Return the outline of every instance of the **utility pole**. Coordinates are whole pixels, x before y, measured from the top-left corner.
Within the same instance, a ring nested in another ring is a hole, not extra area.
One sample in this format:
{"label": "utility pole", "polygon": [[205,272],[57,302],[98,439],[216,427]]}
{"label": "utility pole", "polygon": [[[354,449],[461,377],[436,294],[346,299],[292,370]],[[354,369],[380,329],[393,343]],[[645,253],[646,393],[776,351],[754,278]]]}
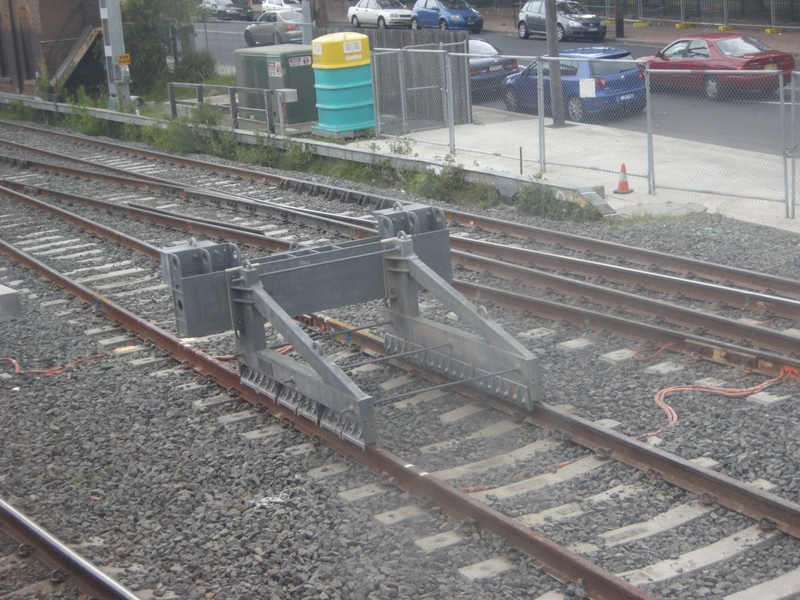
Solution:
{"label": "utility pole", "polygon": [[[556,60],[549,60],[549,74],[551,101],[551,110],[554,127],[560,127],[565,125],[563,94],[560,76],[560,61]],[[545,0],[546,20],[547,56],[558,59],[559,53],[557,31],[557,13],[556,0]],[[538,118],[543,118],[542,109]]]}
{"label": "utility pole", "polygon": [[[615,0],[615,29],[616,27],[615,36],[618,38],[624,38],[624,31],[623,8],[623,0]],[[683,6],[683,3],[680,5]]]}
{"label": "utility pole", "polygon": [[120,4],[120,0],[100,0],[100,14],[102,22],[104,35],[104,50],[109,92],[109,109],[117,110],[130,104],[130,73],[129,69],[130,57],[125,51]]}

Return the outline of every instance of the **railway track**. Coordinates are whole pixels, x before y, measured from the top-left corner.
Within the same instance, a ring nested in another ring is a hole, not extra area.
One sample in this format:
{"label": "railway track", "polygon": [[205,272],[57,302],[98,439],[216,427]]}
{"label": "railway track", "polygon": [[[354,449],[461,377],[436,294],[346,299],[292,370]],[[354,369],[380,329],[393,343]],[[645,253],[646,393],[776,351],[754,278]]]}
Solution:
{"label": "railway track", "polygon": [[55,595],[62,598],[77,597],[81,594],[99,599],[136,600],[136,596],[67,546],[56,539],[9,504],[0,499],[0,547],[4,550],[0,555],[0,568],[3,597],[29,597],[41,594]]}
{"label": "railway track", "polygon": [[[387,406],[387,412],[378,418],[387,423],[382,446],[391,449],[396,457],[384,456],[382,450],[366,461],[374,469],[387,474],[403,487],[436,499],[447,511],[465,521],[456,528],[448,527],[445,539],[435,539],[439,534],[421,536],[418,540],[427,540],[414,546],[416,552],[447,553],[462,557],[466,554],[487,555],[487,549],[460,551],[466,540],[473,539],[481,530],[499,532],[502,527],[509,527],[511,532],[501,537],[512,540],[515,546],[533,557],[542,552],[541,540],[535,539],[529,527],[546,529],[567,546],[598,559],[597,563],[616,564],[618,551],[611,548],[624,548],[626,544],[641,544],[649,536],[667,535],[666,525],[649,524],[644,526],[648,536],[623,534],[624,525],[592,535],[570,536],[562,531],[553,533],[554,523],[572,519],[589,519],[605,512],[608,503],[613,505],[629,501],[637,504],[644,497],[651,503],[653,496],[668,494],[673,501],[663,513],[678,517],[678,521],[668,521],[673,527],[694,527],[705,519],[727,519],[730,525],[720,528],[713,543],[732,543],[735,536],[742,542],[731,556],[735,560],[748,552],[755,552],[776,543],[784,550],[784,540],[769,531],[773,523],[776,529],[792,534],[797,521],[794,505],[779,497],[757,491],[754,486],[742,484],[709,470],[709,466],[724,470],[730,465],[709,460],[700,460],[706,467],[694,469],[692,464],[631,440],[630,435],[643,435],[652,429],[637,430],[629,424],[618,425],[628,436],[595,426],[583,419],[571,417],[568,412],[543,406],[519,423],[516,411],[509,417],[498,403],[487,402],[483,399],[443,394],[437,397],[426,397],[423,393]],[[526,318],[525,330],[516,333],[526,334],[534,346],[542,350],[542,358],[546,359],[549,353],[570,353],[566,348],[560,349],[558,339],[563,339],[562,344],[575,340],[567,338],[575,335],[567,328],[553,329],[545,314],[543,319]],[[523,569],[528,577],[534,568],[515,565],[513,552],[511,562],[505,553],[494,551],[495,555],[459,568],[460,577],[475,581],[485,580],[496,569],[499,578]],[[608,482],[632,480],[631,484],[607,485],[586,497],[586,493],[578,488],[578,496],[588,502],[587,507],[569,507],[570,502],[552,508],[551,513],[530,509],[543,502],[549,505],[551,496],[564,497],[558,490],[575,486],[588,487],[583,480],[601,474],[598,479]],[[424,382],[397,371],[379,369],[375,371],[370,370],[356,375],[360,384],[379,390],[388,383],[382,392],[390,394],[403,386],[424,387]],[[409,523],[429,517],[429,511],[418,505],[408,506],[401,504],[402,498],[393,497],[389,502],[396,505],[375,515],[382,527],[412,527]],[[393,488],[366,482],[363,486],[353,486],[342,492],[342,502],[379,504],[386,509],[385,496],[394,494]],[[682,569],[687,572],[685,567],[674,566],[672,576],[660,580],[645,572],[644,558],[638,556],[627,560],[636,568],[614,570],[650,589],[661,590],[659,581],[671,581],[682,576],[674,569]],[[557,567],[545,562],[545,569],[569,579],[583,579],[584,586],[579,589],[588,591],[591,597],[608,597],[609,591],[599,586],[605,576],[595,572],[594,578],[578,577],[563,564]],[[136,285],[124,290],[133,294],[119,297],[121,302],[130,302],[124,298],[147,297],[149,304],[166,304],[163,308],[148,307],[147,319],[167,321],[168,301],[166,293],[160,301],[157,294],[164,289],[135,292]],[[168,338],[156,338],[154,333],[139,334],[158,346],[172,348],[172,355],[181,360],[199,360],[198,354],[173,340],[167,345]],[[202,367],[195,366],[195,370],[206,376],[212,376],[225,387],[238,379],[212,362]],[[440,490],[437,484],[420,491],[416,477],[426,483],[421,470],[407,468],[408,461],[425,465],[425,469],[453,486],[443,485]],[[230,339],[202,340],[201,345],[208,346],[203,354],[221,354],[230,349]],[[608,456],[646,471],[649,477],[639,486],[634,471],[618,462],[608,461]],[[721,508],[734,503],[736,509],[761,521],[762,530],[744,518]],[[28,249],[49,242],[42,237],[52,234],[45,229],[26,241]],[[127,329],[146,325],[132,318],[113,315]],[[335,439],[325,438],[326,443],[349,455],[354,454]],[[615,340],[601,339],[589,340],[588,346],[612,346]],[[420,431],[419,422],[438,422],[443,429],[433,428],[429,431]],[[500,309],[500,301],[492,311],[499,320],[509,322],[509,315]],[[300,419],[294,426],[314,437],[320,435],[308,429],[308,423]],[[710,364],[689,367],[705,374],[720,368]],[[357,314],[361,321],[367,321],[378,312],[369,308]],[[280,419],[291,419],[293,415],[280,412],[280,407],[267,406]],[[706,495],[694,501],[686,492],[674,487],[675,482],[693,493]],[[770,370],[762,364],[773,354],[765,353],[756,365],[756,370]],[[321,465],[330,478],[340,474],[339,469]],[[7,223],[9,229],[22,229],[26,216],[19,221]],[[689,552],[680,552],[686,548],[678,544],[677,559],[665,558],[663,562],[676,561]],[[635,511],[627,519],[632,527],[642,514]],[[457,500],[471,508],[452,508],[447,502]],[[472,285],[483,296],[496,290]],[[87,300],[97,302],[97,292],[84,292]],[[545,545],[548,554],[562,556],[555,547]],[[775,354],[786,364],[791,364],[791,356]],[[772,505],[767,517],[764,504],[751,504],[757,500]],[[438,306],[425,307],[434,315],[442,312]],[[151,248],[154,235],[152,228],[148,229],[147,237]],[[111,238],[118,242],[124,242],[118,230]],[[339,356],[345,362],[357,362],[361,359]],[[55,247],[39,248],[34,252],[51,252]],[[132,309],[141,311],[141,305],[130,300]],[[598,457],[591,455],[586,449],[600,450]],[[98,243],[94,241],[69,242],[79,245]],[[330,353],[341,354],[331,342]],[[251,439],[269,439],[270,433],[257,438],[252,434]],[[189,228],[193,231],[201,224],[194,221]],[[714,563],[704,563],[705,570],[714,568]],[[476,459],[463,465],[466,455]],[[770,482],[756,482],[763,487],[771,487]],[[537,589],[544,592],[547,584],[541,583]],[[87,255],[66,260],[86,260]],[[74,254],[93,251],[79,248]],[[286,246],[299,240],[282,241]],[[155,354],[151,359],[157,364],[159,357]],[[664,461],[660,463],[645,463],[656,459]],[[519,464],[525,464],[528,469],[519,469]],[[389,462],[370,463],[372,459]],[[229,400],[222,405],[232,408]],[[216,229],[216,236],[226,233]],[[738,493],[736,502],[729,499]],[[677,474],[683,470],[683,481]],[[620,543],[608,543],[609,538]],[[162,217],[167,209],[161,207]],[[364,336],[365,345],[371,342]],[[739,584],[740,589],[751,587]],[[555,439],[549,432],[557,432]],[[267,245],[252,243],[255,247]],[[524,470],[528,472],[515,479]],[[639,593],[624,587],[630,593]],[[228,223],[217,227],[230,227]],[[421,444],[425,439],[432,443]],[[117,273],[119,279],[126,277]],[[604,509],[595,509],[594,504]],[[576,362],[568,358],[565,362]],[[275,426],[265,425],[262,429]],[[466,283],[463,289],[470,289]],[[784,553],[791,555],[790,549]]]}

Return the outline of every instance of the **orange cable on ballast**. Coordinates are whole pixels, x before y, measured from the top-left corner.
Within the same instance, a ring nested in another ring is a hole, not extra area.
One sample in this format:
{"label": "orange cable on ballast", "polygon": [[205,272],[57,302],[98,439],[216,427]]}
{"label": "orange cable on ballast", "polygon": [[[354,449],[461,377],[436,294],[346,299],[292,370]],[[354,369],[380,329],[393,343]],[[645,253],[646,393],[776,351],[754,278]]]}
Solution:
{"label": "orange cable on ballast", "polygon": [[696,385],[675,386],[663,389],[657,392],[654,397],[654,401],[664,412],[667,416],[669,426],[677,423],[678,419],[677,414],[674,409],[667,404],[665,399],[668,394],[684,391],[699,391],[729,398],[742,398],[763,391],[781,381],[787,379],[800,379],[800,374],[797,369],[789,367],[783,367],[779,375],[776,377],[760,384],[749,388],[726,388],[710,386]]}
{"label": "orange cable on ballast", "polygon": [[[661,347],[650,347],[641,349],[634,352],[632,358],[636,361],[648,361],[658,356],[669,348],[677,344],[677,341],[672,341]],[[655,351],[653,354],[645,356],[642,355],[642,353],[647,352],[651,352]]]}
{"label": "orange cable on ballast", "polygon": [[13,364],[15,374],[41,374],[49,376],[55,376],[65,373],[67,368],[72,367],[86,361],[100,358],[106,356],[108,353],[103,353],[95,355],[82,358],[60,366],[43,369],[23,370],[14,358],[0,358],[0,362],[8,362]]}

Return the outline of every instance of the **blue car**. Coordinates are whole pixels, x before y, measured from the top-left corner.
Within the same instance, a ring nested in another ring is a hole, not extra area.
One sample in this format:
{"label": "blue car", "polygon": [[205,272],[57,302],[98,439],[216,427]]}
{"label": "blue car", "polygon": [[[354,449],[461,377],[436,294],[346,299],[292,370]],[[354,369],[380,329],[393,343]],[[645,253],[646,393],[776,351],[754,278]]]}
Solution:
{"label": "blue car", "polygon": [[463,0],[417,0],[412,10],[411,29],[429,28],[469,30],[473,33],[480,33],[483,27],[483,19],[479,12]]}
{"label": "blue car", "polygon": [[[645,105],[645,84],[643,67],[636,64],[629,51],[606,47],[591,47],[566,50],[559,54],[560,71],[565,114],[569,120],[579,122],[586,120],[588,116],[612,110],[627,109],[631,111],[641,110]],[[538,67],[535,61],[522,71],[506,78],[501,87],[502,96],[508,110],[514,112],[537,111],[537,89]],[[549,111],[551,102],[550,92],[549,61],[543,61],[544,110]],[[605,62],[595,62],[589,59],[605,59]]]}

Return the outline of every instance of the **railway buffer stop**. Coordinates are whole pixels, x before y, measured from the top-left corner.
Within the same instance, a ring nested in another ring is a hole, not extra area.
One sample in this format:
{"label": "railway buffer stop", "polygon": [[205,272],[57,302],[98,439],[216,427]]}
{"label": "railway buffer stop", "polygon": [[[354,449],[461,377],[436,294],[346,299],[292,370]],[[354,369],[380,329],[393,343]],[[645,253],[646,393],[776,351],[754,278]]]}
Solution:
{"label": "railway buffer stop", "polygon": [[[529,411],[543,398],[538,358],[488,317],[484,308],[475,306],[452,287],[449,236],[443,210],[419,204],[398,205],[377,212],[378,236],[338,244],[291,250],[244,262],[235,244],[203,241],[161,250],[163,280],[172,290],[179,335],[200,336],[235,330],[241,383],[362,448],[377,442],[373,398],[362,391],[324,352],[319,335],[303,330],[292,317],[380,299],[386,304],[384,320],[372,326],[384,328],[384,347],[389,358],[400,357],[448,379],[447,385],[464,384]],[[418,294],[424,289],[472,331],[464,331],[420,316]],[[302,358],[301,363],[268,347],[264,324],[269,323]]]}

